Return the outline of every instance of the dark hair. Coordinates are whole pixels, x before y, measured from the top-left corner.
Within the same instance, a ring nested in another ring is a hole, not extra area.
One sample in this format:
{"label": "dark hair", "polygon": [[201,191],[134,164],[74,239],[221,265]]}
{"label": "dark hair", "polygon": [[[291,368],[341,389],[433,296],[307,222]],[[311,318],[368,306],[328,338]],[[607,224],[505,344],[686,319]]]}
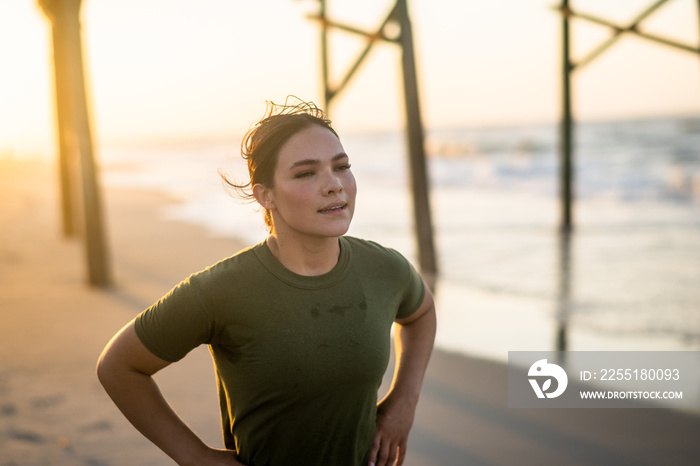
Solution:
{"label": "dark hair", "polygon": [[[253,126],[245,135],[241,144],[241,155],[247,162],[250,179],[249,183],[241,184],[236,183],[225,174],[220,171],[223,180],[230,187],[242,198],[248,200],[253,200],[252,187],[256,184],[261,184],[269,188],[274,188],[274,176],[279,152],[285,143],[295,134],[311,126],[316,125],[327,129],[338,137],[325,113],[312,102],[305,102],[293,96],[289,96],[282,105],[268,101],[264,117]],[[269,231],[273,232],[273,223],[269,210],[265,209],[265,221]],[[290,99],[296,100],[296,103],[290,103]]]}

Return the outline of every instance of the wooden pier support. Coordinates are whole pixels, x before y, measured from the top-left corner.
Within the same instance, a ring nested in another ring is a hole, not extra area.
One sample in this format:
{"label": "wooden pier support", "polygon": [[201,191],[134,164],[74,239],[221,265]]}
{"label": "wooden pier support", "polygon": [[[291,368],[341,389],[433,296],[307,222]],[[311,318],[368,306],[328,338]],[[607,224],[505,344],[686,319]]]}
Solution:
{"label": "wooden pier support", "polygon": [[571,102],[571,77],[572,65],[570,57],[570,41],[569,0],[562,0],[562,107],[560,153],[560,202],[561,206],[560,227],[562,234],[568,234],[572,231],[573,221],[573,168],[572,152],[573,120]]}
{"label": "wooden pier support", "polygon": [[396,0],[397,12],[401,29],[402,62],[406,119],[406,132],[410,163],[413,198],[415,227],[418,244],[419,261],[423,274],[428,276],[433,282],[437,273],[437,262],[433,238],[433,231],[429,195],[429,189],[426,158],[424,147],[424,136],[420,108],[412,31],[406,0]]}
{"label": "wooden pier support", "polygon": [[[429,198],[429,187],[426,158],[424,147],[424,134],[420,108],[417,77],[411,24],[406,0],[396,0],[395,5],[375,32],[363,31],[351,26],[331,21],[326,17],[326,0],[319,0],[320,4],[319,15],[311,17],[321,23],[321,55],[325,105],[327,110],[336,96],[343,90],[369,53],[374,43],[380,40],[399,44],[402,49],[402,67],[406,121],[406,133],[409,158],[415,229],[419,262],[422,275],[429,285],[434,287],[438,269],[437,260],[433,237],[433,228]],[[329,76],[327,34],[330,27],[353,34],[364,36],[367,40],[366,45],[340,81],[338,86],[332,87]],[[400,32],[399,37],[393,37],[384,31],[389,22],[399,26]]]}
{"label": "wooden pier support", "polygon": [[[690,52],[700,56],[700,44],[690,45],[658,35],[644,32],[638,27],[641,22],[649,17],[669,0],[657,0],[643,10],[627,24],[621,25],[601,17],[594,15],[572,10],[568,0],[562,0],[561,4],[556,7],[562,15],[562,110],[560,156],[560,186],[561,206],[560,227],[562,231],[573,231],[573,191],[574,181],[573,158],[573,115],[571,101],[571,79],[574,72],[579,70],[590,63],[616,42],[625,34],[631,34],[646,40],[665,45],[676,49]],[[569,25],[572,18],[609,28],[612,33],[611,37],[601,43],[583,58],[575,63],[570,58],[570,36]],[[698,0],[698,24],[700,29],[700,0]]]}
{"label": "wooden pier support", "polygon": [[89,284],[98,288],[111,285],[111,274],[101,208],[101,199],[94,159],[85,88],[82,52],[80,16],[81,0],[39,0],[39,4],[51,22],[53,42],[59,158],[61,180],[63,232],[70,237],[77,232],[84,234]]}
{"label": "wooden pier support", "polygon": [[573,228],[574,173],[573,156],[573,121],[571,83],[572,64],[570,50],[570,29],[569,0],[563,0],[561,8],[562,13],[562,54],[561,59],[562,81],[561,96],[562,102],[560,152],[559,186],[560,192],[560,225],[557,252],[558,256],[557,301],[556,317],[557,323],[555,342],[556,351],[566,351],[568,346],[567,332],[571,299],[571,243]]}
{"label": "wooden pier support", "polygon": [[[558,325],[556,339],[556,346],[559,351],[567,350],[567,325],[572,293],[573,254],[572,246],[574,223],[573,212],[574,190],[573,134],[574,126],[571,82],[573,73],[587,65],[618,41],[623,34],[632,34],[643,39],[700,55],[700,44],[689,45],[657,35],[643,32],[638,27],[640,23],[665,4],[669,0],[657,0],[641,12],[626,25],[617,24],[601,17],[572,10],[568,0],[563,0],[557,8],[562,16],[562,88],[562,106],[560,148],[560,170],[559,174],[560,198],[560,225],[558,254],[557,313]],[[570,49],[570,21],[573,18],[610,28],[612,35],[601,43],[576,63],[571,60]],[[700,29],[700,0],[698,0],[698,24]]]}

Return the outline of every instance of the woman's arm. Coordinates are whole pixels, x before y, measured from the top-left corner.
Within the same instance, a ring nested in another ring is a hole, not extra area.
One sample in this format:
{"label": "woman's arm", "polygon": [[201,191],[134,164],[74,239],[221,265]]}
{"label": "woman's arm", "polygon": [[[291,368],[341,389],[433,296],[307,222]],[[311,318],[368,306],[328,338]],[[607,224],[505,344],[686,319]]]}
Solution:
{"label": "woman's arm", "polygon": [[402,465],[405,458],[408,435],[412,425],[422,383],[433,346],[436,329],[436,316],[433,296],[427,287],[423,302],[417,311],[408,318],[397,320],[395,330],[396,366],[391,389],[377,407],[377,430],[370,457],[370,466],[387,466],[393,464]]}
{"label": "woman's arm", "polygon": [[225,465],[235,465],[239,464],[234,453],[230,451],[213,449],[206,445],[176,414],[163,397],[152,376],[171,363],[156,356],[143,345],[136,333],[133,320],[126,326],[109,342],[99,359],[97,366],[98,377],[105,390],[124,415],[139,431],[180,465],[198,464]]}

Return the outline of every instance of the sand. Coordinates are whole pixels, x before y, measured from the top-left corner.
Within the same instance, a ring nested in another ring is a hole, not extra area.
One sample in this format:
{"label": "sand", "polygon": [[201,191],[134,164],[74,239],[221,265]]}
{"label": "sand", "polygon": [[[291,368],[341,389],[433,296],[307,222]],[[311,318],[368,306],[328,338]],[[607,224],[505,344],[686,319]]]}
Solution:
{"label": "sand", "polygon": [[[104,393],[93,372],[100,351],[115,332],[184,277],[248,245],[232,239],[214,237],[197,226],[163,219],[163,206],[176,201],[158,192],[111,189],[103,193],[114,286],[104,291],[87,287],[85,256],[81,239],[64,239],[61,232],[56,169],[48,163],[0,159],[0,465],[168,465],[173,463],[130,426]],[[663,409],[552,409],[524,410],[507,408],[507,372],[503,364],[437,350],[431,361],[410,441],[407,465],[616,464],[695,464],[700,454],[700,417]],[[200,348],[156,376],[161,388],[178,413],[210,444],[221,447],[218,407],[212,365],[206,348]]]}

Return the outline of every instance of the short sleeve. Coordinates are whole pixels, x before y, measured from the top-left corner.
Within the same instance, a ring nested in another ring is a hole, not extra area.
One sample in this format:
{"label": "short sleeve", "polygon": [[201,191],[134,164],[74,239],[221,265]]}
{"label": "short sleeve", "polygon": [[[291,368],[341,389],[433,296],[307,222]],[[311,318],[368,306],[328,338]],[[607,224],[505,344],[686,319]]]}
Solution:
{"label": "short sleeve", "polygon": [[404,277],[405,284],[402,297],[395,319],[403,319],[408,317],[418,310],[423,301],[425,294],[425,285],[421,277],[408,260],[397,252],[393,251],[400,257],[405,273],[400,276]]}
{"label": "short sleeve", "polygon": [[179,284],[157,302],[137,316],[135,323],[135,330],[142,343],[154,354],[162,359],[171,362],[179,361],[191,350],[211,340],[213,332],[213,321],[209,318],[199,297],[193,276]]}

